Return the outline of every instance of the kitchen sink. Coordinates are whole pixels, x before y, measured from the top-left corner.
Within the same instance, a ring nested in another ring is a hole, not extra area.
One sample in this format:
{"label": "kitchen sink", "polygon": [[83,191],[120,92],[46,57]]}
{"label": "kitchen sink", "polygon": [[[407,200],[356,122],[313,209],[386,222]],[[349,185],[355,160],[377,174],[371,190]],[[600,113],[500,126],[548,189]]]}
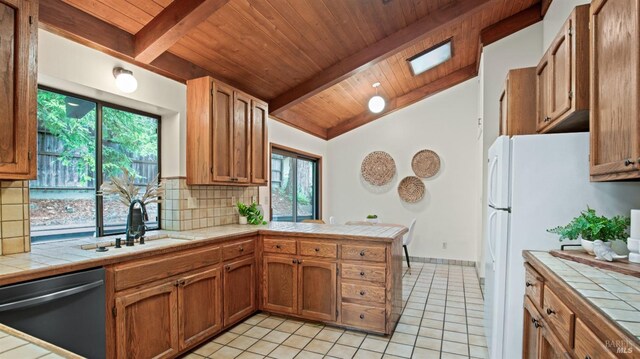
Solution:
{"label": "kitchen sink", "polygon": [[[145,244],[140,245],[139,240],[135,240],[135,244],[134,247],[143,246],[152,247],[168,245],[180,243],[191,239],[185,238],[180,238],[168,236],[151,236],[145,239]],[[98,250],[98,248],[103,247],[107,249],[119,250],[125,248],[133,248],[125,246],[125,238],[123,235],[122,240],[121,248],[115,248],[115,238],[107,240],[81,245],[82,250]]]}

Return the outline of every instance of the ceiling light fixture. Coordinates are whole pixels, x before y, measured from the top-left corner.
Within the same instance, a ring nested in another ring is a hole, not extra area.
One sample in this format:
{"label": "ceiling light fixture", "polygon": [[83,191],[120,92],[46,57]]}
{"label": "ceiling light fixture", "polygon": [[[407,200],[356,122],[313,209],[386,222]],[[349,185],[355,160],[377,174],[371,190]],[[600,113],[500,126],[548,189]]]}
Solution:
{"label": "ceiling light fixture", "polygon": [[369,110],[374,113],[379,113],[383,111],[385,107],[385,102],[384,98],[378,95],[378,88],[380,84],[381,83],[377,82],[372,85],[376,90],[376,95],[375,95],[369,100],[368,105]]}
{"label": "ceiling light fixture", "polygon": [[116,85],[122,92],[127,93],[131,93],[137,90],[137,81],[133,75],[133,72],[125,69],[121,67],[117,67],[113,69],[113,74],[115,78]]}
{"label": "ceiling light fixture", "polygon": [[452,45],[451,38],[445,42],[430,48],[406,60],[408,61],[414,76],[416,76],[433,68],[452,58]]}

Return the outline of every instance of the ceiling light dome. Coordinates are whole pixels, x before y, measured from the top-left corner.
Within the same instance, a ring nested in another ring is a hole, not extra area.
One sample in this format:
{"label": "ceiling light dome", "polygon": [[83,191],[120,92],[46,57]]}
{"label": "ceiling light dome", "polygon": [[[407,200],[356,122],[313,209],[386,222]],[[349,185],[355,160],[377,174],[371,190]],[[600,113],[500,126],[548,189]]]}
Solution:
{"label": "ceiling light dome", "polygon": [[113,71],[113,74],[115,78],[116,85],[118,89],[125,93],[131,93],[137,90],[137,81],[133,75],[133,72],[120,67],[116,67]]}
{"label": "ceiling light dome", "polygon": [[385,107],[386,104],[384,98],[377,94],[377,88],[381,85],[379,84],[381,83],[377,82],[372,85],[376,90],[376,95],[375,95],[369,100],[368,105],[369,110],[373,113],[379,113],[383,111]]}

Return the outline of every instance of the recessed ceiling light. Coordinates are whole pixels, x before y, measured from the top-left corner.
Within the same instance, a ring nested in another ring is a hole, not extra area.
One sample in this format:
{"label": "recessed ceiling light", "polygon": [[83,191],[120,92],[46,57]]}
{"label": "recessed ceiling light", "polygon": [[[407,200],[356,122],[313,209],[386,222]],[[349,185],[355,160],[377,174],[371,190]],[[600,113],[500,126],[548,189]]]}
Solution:
{"label": "recessed ceiling light", "polygon": [[422,52],[406,60],[408,61],[414,76],[416,76],[429,70],[452,58],[452,43],[450,39],[445,42],[437,45]]}

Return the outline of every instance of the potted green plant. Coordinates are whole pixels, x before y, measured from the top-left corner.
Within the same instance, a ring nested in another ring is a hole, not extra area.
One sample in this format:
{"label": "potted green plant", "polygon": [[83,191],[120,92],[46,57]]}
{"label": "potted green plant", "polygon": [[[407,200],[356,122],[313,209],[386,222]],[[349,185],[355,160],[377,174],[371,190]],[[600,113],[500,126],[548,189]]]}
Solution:
{"label": "potted green plant", "polygon": [[[574,218],[566,225],[548,229],[547,232],[560,235],[559,241],[566,239],[573,240],[580,238],[582,247],[589,253],[593,255],[593,241],[598,240],[602,240],[606,246],[610,246],[615,241],[622,241],[623,244],[628,236],[627,230],[630,224],[630,218],[618,215],[610,218],[603,216],[599,216],[594,209],[587,207],[587,210],[581,212],[580,215]],[[613,248],[617,253],[624,251],[625,245],[620,245]]]}
{"label": "potted green plant", "polygon": [[369,214],[371,215],[367,215],[366,220],[367,222],[375,224],[378,223],[378,216],[374,214]]}
{"label": "potted green plant", "polygon": [[247,224],[258,225],[268,223],[264,219],[263,215],[260,211],[256,202],[254,202],[248,206],[242,202],[238,202],[237,205],[239,216],[239,224]]}

